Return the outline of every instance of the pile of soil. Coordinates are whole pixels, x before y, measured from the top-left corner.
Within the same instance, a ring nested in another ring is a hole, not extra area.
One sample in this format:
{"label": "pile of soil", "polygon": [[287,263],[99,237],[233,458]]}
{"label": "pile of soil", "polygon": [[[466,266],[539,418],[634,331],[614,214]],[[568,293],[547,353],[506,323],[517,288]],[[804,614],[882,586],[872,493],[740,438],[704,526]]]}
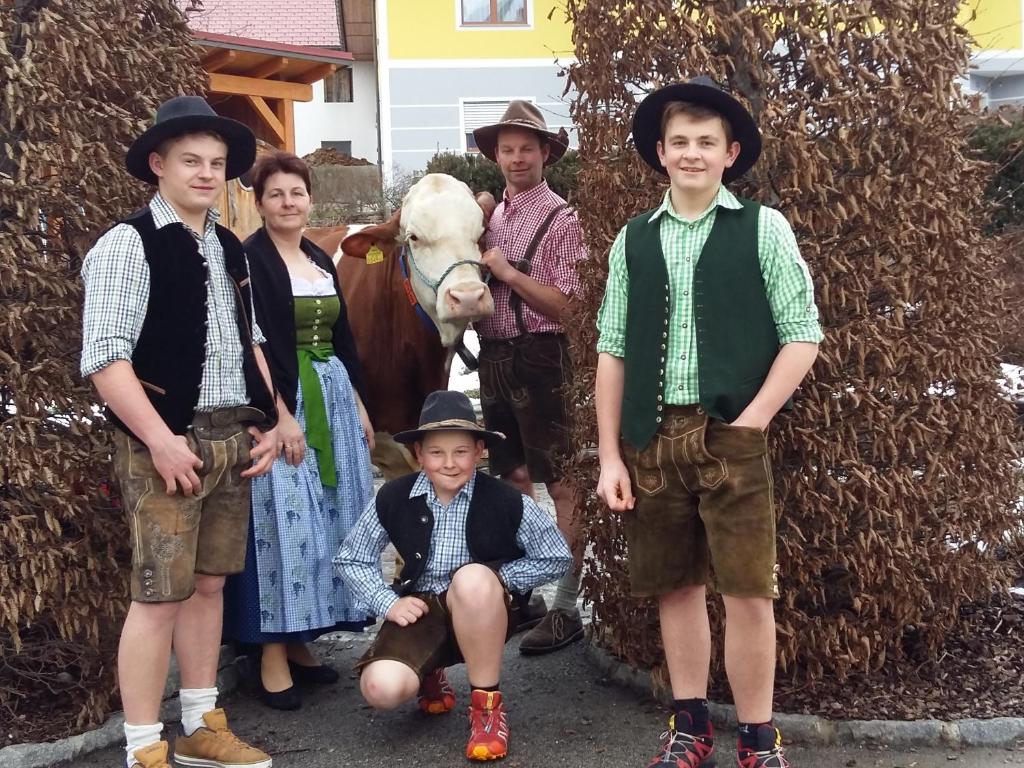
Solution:
{"label": "pile of soil", "polygon": [[330,148],[320,148],[302,158],[309,167],[330,165],[335,166],[365,166],[374,164],[363,158],[357,158]]}
{"label": "pile of soil", "polygon": [[[780,679],[776,684],[775,708],[778,712],[818,715],[838,720],[862,719],[903,720],[933,719],[952,720],[972,718],[1019,717],[1024,713],[1024,595],[999,595],[984,603],[968,603],[961,608],[961,622],[948,636],[945,645],[934,661],[887,663],[878,673],[852,674],[844,681],[827,679],[795,688]],[[732,702],[727,684],[721,679],[711,693],[712,700]],[[906,639],[908,656],[914,657],[911,632]]]}

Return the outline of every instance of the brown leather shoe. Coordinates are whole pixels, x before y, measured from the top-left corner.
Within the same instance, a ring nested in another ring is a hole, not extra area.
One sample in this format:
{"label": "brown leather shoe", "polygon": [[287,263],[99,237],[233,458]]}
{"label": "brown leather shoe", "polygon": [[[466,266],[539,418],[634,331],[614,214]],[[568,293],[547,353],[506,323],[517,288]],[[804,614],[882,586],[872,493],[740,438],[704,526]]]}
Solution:
{"label": "brown leather shoe", "polygon": [[132,768],[171,768],[167,760],[169,745],[167,741],[158,741],[134,751],[132,754],[135,761],[132,765]]}
{"label": "brown leather shoe", "polygon": [[245,743],[228,729],[225,712],[219,708],[203,715],[205,726],[197,729],[191,736],[180,735],[175,739],[174,760],[178,765],[194,768],[271,768],[272,761],[269,755]]}
{"label": "brown leather shoe", "polygon": [[540,655],[558,650],[582,638],[584,634],[582,619],[578,610],[551,609],[540,623],[523,637],[519,647],[521,655]]}

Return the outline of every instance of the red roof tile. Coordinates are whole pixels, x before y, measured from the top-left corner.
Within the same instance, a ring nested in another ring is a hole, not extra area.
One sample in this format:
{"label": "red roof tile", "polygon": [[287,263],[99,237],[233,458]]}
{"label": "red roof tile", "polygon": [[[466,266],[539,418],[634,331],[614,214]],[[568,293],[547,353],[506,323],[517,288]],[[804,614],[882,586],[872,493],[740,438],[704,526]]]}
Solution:
{"label": "red roof tile", "polygon": [[[202,8],[188,12],[189,26],[194,30],[295,45],[341,47],[336,0],[304,0],[300,3],[292,3],[281,0],[204,0]],[[178,0],[182,8],[186,4],[184,0]]]}

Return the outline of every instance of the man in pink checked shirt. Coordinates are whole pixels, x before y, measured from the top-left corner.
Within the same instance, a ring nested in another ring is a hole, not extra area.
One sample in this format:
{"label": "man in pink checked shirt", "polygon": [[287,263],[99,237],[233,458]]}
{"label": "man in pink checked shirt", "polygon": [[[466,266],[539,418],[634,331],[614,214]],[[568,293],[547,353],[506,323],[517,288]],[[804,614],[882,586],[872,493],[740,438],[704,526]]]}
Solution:
{"label": "man in pink checked shirt", "polygon": [[498,164],[507,182],[503,197],[489,222],[482,261],[491,272],[490,290],[495,303],[494,315],[474,324],[480,339],[480,387],[483,418],[488,429],[502,432],[508,439],[489,450],[490,470],[533,498],[533,482],[544,482],[555,504],[558,526],[574,554],[573,568],[558,582],[555,601],[544,618],[521,640],[520,651],[525,654],[543,654],[562,648],[584,636],[577,603],[584,542],[576,516],[576,491],[561,478],[561,463],[570,450],[571,411],[565,399],[565,387],[573,373],[561,317],[568,303],[579,287],[576,265],[585,255],[580,226],[575,212],[549,188],[543,177],[544,167],[558,161],[569,147],[565,130],[550,131],[539,109],[530,102],[512,101],[499,123],[477,129],[473,134],[481,154]]}

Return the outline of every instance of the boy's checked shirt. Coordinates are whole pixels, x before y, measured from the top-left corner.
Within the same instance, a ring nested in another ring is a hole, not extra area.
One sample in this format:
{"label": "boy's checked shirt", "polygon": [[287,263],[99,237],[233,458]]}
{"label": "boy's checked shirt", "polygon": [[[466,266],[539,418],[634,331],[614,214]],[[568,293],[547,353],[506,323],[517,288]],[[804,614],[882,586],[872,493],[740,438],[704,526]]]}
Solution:
{"label": "boy's checked shirt", "polygon": [[[670,282],[670,309],[667,365],[665,375],[665,403],[672,405],[685,405],[699,402],[696,330],[693,323],[693,278],[698,259],[710,233],[719,207],[739,209],[742,203],[722,185],[711,205],[694,220],[687,220],[674,211],[668,190],[660,207],[651,214],[649,220],[661,219],[660,236]],[[813,284],[789,223],[778,210],[762,205],[759,214],[757,239],[761,271],[780,343],[801,342],[819,343],[823,338],[813,293]],[[625,257],[625,226],[613,242],[609,257],[609,271],[604,298],[598,316],[599,338],[596,350],[621,358],[625,356],[626,307],[628,302],[629,280]]]}
{"label": "boy's checked shirt", "polygon": [[[423,573],[417,583],[417,591],[439,593],[449,588],[455,570],[473,561],[465,539],[466,522],[477,473],[460,489],[447,507],[440,502],[431,483],[424,472],[420,472],[408,497],[424,496],[434,518],[430,549]],[[524,494],[522,519],[516,541],[525,552],[524,557],[501,565],[498,574],[510,592],[525,592],[542,584],[557,580],[572,566],[572,554],[552,518]],[[382,579],[380,554],[389,542],[388,534],[380,524],[374,499],[369,505],[347,537],[334,561],[335,566],[347,585],[371,614],[383,618],[400,597]]]}

